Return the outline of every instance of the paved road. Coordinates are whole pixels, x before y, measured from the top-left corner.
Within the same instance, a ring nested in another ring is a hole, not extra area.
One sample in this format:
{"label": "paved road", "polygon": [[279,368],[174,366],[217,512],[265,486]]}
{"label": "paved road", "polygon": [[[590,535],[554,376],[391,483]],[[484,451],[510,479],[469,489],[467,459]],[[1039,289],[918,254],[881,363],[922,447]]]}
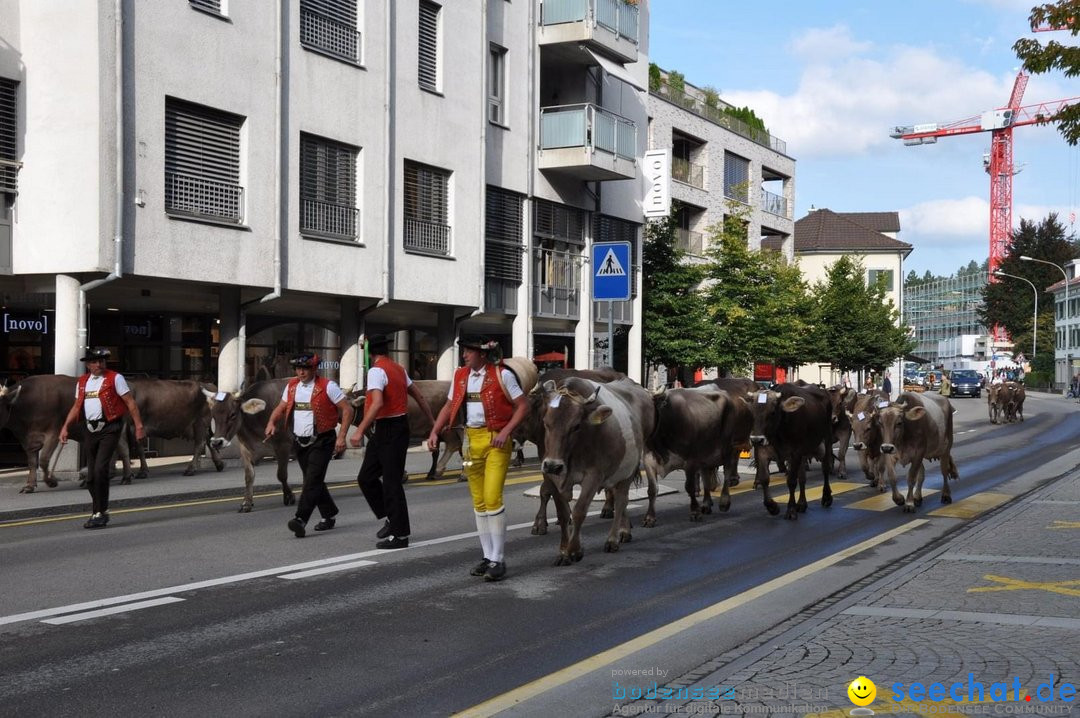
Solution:
{"label": "paved road", "polygon": [[[343,510],[339,528],[298,542],[283,526],[291,513],[271,497],[260,498],[253,514],[236,515],[235,500],[116,513],[109,530],[89,533],[78,527],[84,517],[14,518],[0,525],[0,549],[4,556],[0,625],[0,696],[6,711],[169,715],[189,712],[302,715],[442,715],[479,705],[478,715],[509,706],[518,715],[608,715],[616,701],[613,671],[637,681],[647,669],[662,684],[776,683],[777,677],[810,672],[832,685],[836,676],[871,672],[857,649],[831,654],[826,672],[792,644],[776,672],[766,662],[780,655],[763,637],[779,636],[906,566],[940,566],[931,583],[949,591],[965,591],[982,567],[976,559],[906,562],[924,550],[947,550],[956,530],[1018,510],[1015,504],[984,517],[987,508],[1039,486],[1080,464],[1071,451],[1080,433],[1075,404],[1037,396],[1029,399],[1027,423],[990,427],[983,402],[958,400],[956,459],[963,479],[953,489],[955,517],[940,515],[935,493],[914,517],[886,504],[854,474],[827,511],[812,500],[810,511],[795,523],[768,516],[753,493],[735,495],[731,512],[691,524],[684,495],[671,494],[659,500],[659,527],[634,530],[634,541],[612,556],[600,552],[608,522],[590,518],[585,534],[586,559],[573,567],[552,568],[558,537],[531,537],[527,529],[537,504],[521,492],[538,482],[534,468],[522,470],[506,493],[512,530],[507,549],[510,577],[501,584],[484,584],[465,574],[478,557],[466,487],[454,482],[409,482],[415,542],[406,552],[373,551],[376,525],[353,484],[335,490]],[[868,608],[938,611],[932,595],[916,588],[900,606],[889,602],[893,591],[850,604],[865,614],[844,614],[858,633],[882,617],[864,613]],[[153,478],[131,490],[163,494],[228,476]],[[993,569],[1007,577],[1033,580],[1032,567],[1057,576],[1061,565],[1007,562]],[[906,618],[933,644],[932,617],[919,613]],[[1057,513],[1045,521],[1076,520],[1075,504],[1044,504]],[[1021,520],[1015,530],[1028,544],[1046,545],[1040,534]],[[333,479],[355,476],[356,461],[333,462]],[[943,651],[932,647],[906,653],[920,665]],[[1045,615],[1069,616],[1069,594]],[[121,611],[83,619],[81,609]],[[940,473],[932,466],[926,485],[940,487]],[[4,488],[2,509],[11,511],[13,493]],[[902,633],[890,632],[893,650],[903,647]],[[959,547],[953,553],[987,555],[990,551]],[[1076,539],[1061,528],[1054,540]],[[684,711],[703,705],[683,700]]]}

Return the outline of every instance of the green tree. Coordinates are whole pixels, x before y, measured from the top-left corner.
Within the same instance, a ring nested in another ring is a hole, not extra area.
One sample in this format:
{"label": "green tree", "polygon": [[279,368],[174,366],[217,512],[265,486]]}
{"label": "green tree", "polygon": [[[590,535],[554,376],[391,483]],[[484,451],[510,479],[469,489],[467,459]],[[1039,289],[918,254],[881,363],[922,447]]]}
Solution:
{"label": "green tree", "polygon": [[899,325],[899,315],[895,306],[887,296],[885,277],[880,277],[872,286],[865,283],[866,273],[861,261],[844,255],[827,269],[826,279],[815,284],[813,295],[816,302],[816,319],[819,355],[818,360],[828,362],[841,371],[864,369],[882,370],[897,358],[911,351],[913,344],[905,329]]}
{"label": "green tree", "polygon": [[716,366],[722,374],[747,372],[754,361],[774,361],[787,367],[802,364],[810,358],[811,304],[805,283],[797,266],[788,263],[780,253],[750,250],[746,238],[746,207],[730,202],[725,221],[710,230],[709,262],[706,266],[707,280],[705,292],[709,317],[713,325],[712,359],[709,363]]}
{"label": "green tree", "polygon": [[704,276],[701,266],[685,262],[685,253],[677,246],[675,225],[671,217],[656,221],[650,221],[646,226],[642,257],[643,287],[643,352],[646,363],[653,367],[666,366],[700,367],[706,365],[711,357],[712,328],[708,319],[703,295],[699,288]]}
{"label": "green tree", "polygon": [[[1055,39],[1050,39],[1044,46],[1039,40],[1032,38],[1020,38],[1012,47],[1022,62],[1024,69],[1033,74],[1041,74],[1054,70],[1061,70],[1067,78],[1080,75],[1080,52],[1074,42],[1080,30],[1080,0],[1060,0],[1052,3],[1044,3],[1033,8],[1029,16],[1031,29],[1046,26],[1068,31],[1074,41],[1071,45],[1066,45]],[[1059,131],[1070,145],[1076,145],[1080,139],[1080,103],[1075,103],[1066,107],[1051,120],[1058,124]]]}

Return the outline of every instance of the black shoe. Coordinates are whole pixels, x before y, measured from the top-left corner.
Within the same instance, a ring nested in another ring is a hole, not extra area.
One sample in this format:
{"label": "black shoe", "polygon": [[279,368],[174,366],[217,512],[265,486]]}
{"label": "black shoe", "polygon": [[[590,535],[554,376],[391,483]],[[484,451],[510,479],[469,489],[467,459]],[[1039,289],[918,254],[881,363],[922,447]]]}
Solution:
{"label": "black shoe", "polygon": [[376,534],[377,538],[384,539],[391,535],[390,523],[388,519],[387,519],[382,527],[378,530]]}
{"label": "black shoe", "polygon": [[306,522],[296,517],[288,521],[287,526],[294,533],[297,538],[303,538],[306,534],[305,526]]}
{"label": "black shoe", "polygon": [[484,575],[485,580],[493,582],[499,581],[503,579],[506,573],[506,566],[505,562],[491,562]]}
{"label": "black shoe", "polygon": [[493,563],[486,558],[485,558],[477,564],[471,569],[470,574],[472,576],[484,576],[488,569]]}
{"label": "black shoe", "polygon": [[103,526],[108,524],[110,517],[108,511],[102,511],[100,517],[101,522]]}
{"label": "black shoe", "polygon": [[314,528],[315,531],[326,531],[334,528],[337,521],[333,518],[325,518],[320,521]]}
{"label": "black shoe", "polygon": [[409,541],[408,537],[401,537],[389,536],[389,537],[376,543],[376,549],[400,549],[407,548]]}
{"label": "black shoe", "polygon": [[95,529],[104,527],[107,522],[107,519],[103,519],[101,513],[94,513],[83,525],[84,529]]}

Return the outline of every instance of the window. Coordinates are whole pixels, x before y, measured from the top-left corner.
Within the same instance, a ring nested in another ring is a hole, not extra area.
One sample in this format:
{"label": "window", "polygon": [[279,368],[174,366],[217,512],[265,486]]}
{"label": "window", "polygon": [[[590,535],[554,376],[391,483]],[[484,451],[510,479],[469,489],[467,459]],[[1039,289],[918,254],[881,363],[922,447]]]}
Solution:
{"label": "window", "polygon": [[885,290],[890,292],[894,290],[893,274],[893,270],[877,269],[870,269],[868,272],[868,285],[873,287],[880,277],[884,284]]}
{"label": "window", "polygon": [[301,235],[351,240],[357,239],[356,174],[357,148],[311,135],[301,134],[300,149],[301,176],[300,181],[300,231]]}
{"label": "window", "polygon": [[[17,191],[17,173],[20,165],[17,158],[17,93],[18,83],[5,78],[0,78],[0,193],[9,193],[13,196]],[[0,201],[0,209],[4,205]]]}
{"label": "window", "polygon": [[418,63],[419,83],[422,88],[434,91],[439,91],[439,60],[438,56],[439,22],[440,6],[427,0],[420,0],[419,7],[419,34]]}
{"label": "window", "polygon": [[506,69],[506,49],[493,44],[489,47],[489,58],[488,77],[489,95],[488,100],[490,121],[501,125],[505,125]]}
{"label": "window", "polygon": [[300,40],[302,46],[353,63],[361,63],[361,34],[357,29],[357,0],[300,0]]}
{"label": "window", "polygon": [[488,186],[486,195],[485,248],[485,276],[519,284],[522,279],[522,262],[523,198],[518,194],[496,187]]}
{"label": "window", "polygon": [[191,216],[239,224],[243,221],[244,191],[239,182],[240,166],[240,130],[244,118],[215,109],[166,97],[165,156],[165,210],[171,214]]}
{"label": "window", "polygon": [[749,203],[749,160],[729,152],[724,153],[724,196],[744,203]]}
{"label": "window", "polygon": [[221,0],[189,0],[189,4],[194,8],[218,15],[222,15],[222,4]]}
{"label": "window", "polygon": [[440,255],[448,255],[450,236],[449,215],[449,171],[413,162],[406,161],[404,168],[404,247],[408,250]]}

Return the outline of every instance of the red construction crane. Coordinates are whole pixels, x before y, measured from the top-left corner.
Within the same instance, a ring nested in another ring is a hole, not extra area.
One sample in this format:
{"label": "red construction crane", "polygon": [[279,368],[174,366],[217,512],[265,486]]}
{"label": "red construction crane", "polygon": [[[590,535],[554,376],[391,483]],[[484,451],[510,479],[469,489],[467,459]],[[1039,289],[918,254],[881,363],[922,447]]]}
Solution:
{"label": "red construction crane", "polygon": [[[1020,106],[1029,76],[1021,71],[1016,78],[1008,104],[1003,107],[985,112],[979,115],[948,123],[937,123],[896,127],[890,136],[903,141],[905,145],[935,144],[939,137],[991,131],[991,150],[984,158],[984,166],[990,177],[990,240],[989,263],[990,281],[995,281],[994,271],[998,268],[1006,252],[1012,229],[1012,178],[1015,173],[1013,161],[1013,129],[1020,126],[1046,123],[1065,107],[1080,100],[1078,97],[1024,106]],[[994,327],[995,339],[1005,339],[1002,328]]]}

